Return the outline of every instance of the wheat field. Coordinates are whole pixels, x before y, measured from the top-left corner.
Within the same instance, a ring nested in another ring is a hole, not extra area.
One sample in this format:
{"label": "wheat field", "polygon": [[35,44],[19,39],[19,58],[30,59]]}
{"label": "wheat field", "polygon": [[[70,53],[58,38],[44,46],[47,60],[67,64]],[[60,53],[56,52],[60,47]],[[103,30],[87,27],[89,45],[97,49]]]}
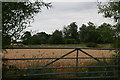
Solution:
{"label": "wheat field", "polygon": [[[7,49],[7,52],[3,54],[4,58],[10,58],[8,59],[13,58],[58,58],[67,53],[73,50],[74,49]],[[52,59],[47,60],[49,59],[45,60],[47,59],[43,60],[18,60],[16,61],[14,60],[6,62],[10,65],[14,65],[19,68],[23,68],[38,67],[43,66],[48,63],[54,60]],[[111,57],[112,54],[116,54],[115,53],[113,50],[96,50],[82,49],[86,52],[95,57]],[[76,65],[75,61],[77,60],[75,59],[61,59],[59,60],[54,63],[48,66],[51,67],[57,67],[70,66],[74,66]],[[79,66],[83,66],[94,61],[97,62],[93,59],[79,59]],[[76,51],[72,53],[64,57],[76,57]],[[79,51],[79,57],[90,57],[88,56],[83,53]],[[102,58],[102,61],[106,61],[105,59],[103,60]]]}

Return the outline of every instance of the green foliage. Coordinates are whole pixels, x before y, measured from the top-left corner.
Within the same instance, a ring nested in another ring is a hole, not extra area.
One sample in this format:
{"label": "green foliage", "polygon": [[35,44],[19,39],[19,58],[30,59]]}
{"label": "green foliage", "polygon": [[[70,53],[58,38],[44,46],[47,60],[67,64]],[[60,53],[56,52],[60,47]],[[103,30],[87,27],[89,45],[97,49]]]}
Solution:
{"label": "green foliage", "polygon": [[[120,66],[120,50],[116,50],[115,53],[117,54],[113,54],[112,57],[113,59],[110,60],[110,64],[112,65],[116,65]],[[116,71],[120,71],[120,67],[116,67],[115,69]],[[118,76],[120,76],[119,72],[115,74]],[[118,78],[118,80],[119,80],[119,79]]]}
{"label": "green foliage", "polygon": [[[55,78],[58,76],[52,75],[47,75],[33,76],[24,76],[22,75],[29,74],[37,74],[48,73],[52,73],[55,71],[51,69],[47,69],[33,70],[19,70],[18,68],[14,65],[8,65],[8,62],[5,66],[4,64],[2,70],[3,71],[2,76],[3,74],[2,80],[9,80],[7,79],[12,80],[31,80],[42,79],[46,79]],[[13,75],[17,77],[7,77],[9,75]],[[18,69],[18,70],[13,70],[15,71],[11,70],[7,70],[10,69]],[[21,75],[22,76],[17,76],[17,75]],[[35,64],[34,66],[36,66]]]}
{"label": "green foliage", "polygon": [[77,44],[78,42],[74,39],[64,39],[64,43],[67,44]]}
{"label": "green foliage", "polygon": [[[78,34],[78,29],[77,31],[78,27],[76,24],[76,22],[72,22],[71,24],[66,27],[64,27],[63,32],[64,37],[67,41],[71,40],[75,40],[75,42],[78,42],[79,41]],[[73,43],[74,43],[74,42],[73,41]]]}
{"label": "green foliage", "polygon": [[[80,44],[44,44],[38,45],[40,44],[34,45],[31,44],[26,46],[25,44],[24,47],[86,47],[86,44],[84,43]],[[101,48],[112,48],[111,44],[98,44],[98,47]],[[19,46],[12,46],[15,47],[21,47]],[[9,47],[10,47],[10,46],[9,45]]]}
{"label": "green foliage", "polygon": [[[116,2],[113,1],[115,0],[110,0],[113,2],[108,2],[108,3],[104,5],[100,4],[99,7],[99,13],[103,13],[104,17],[107,17],[112,18],[117,22],[118,22],[115,26],[114,24],[115,32],[113,44],[113,47],[116,48],[120,48],[120,1]],[[120,65],[120,61],[119,63],[120,59],[120,51],[116,51],[116,54],[113,55],[113,57],[116,58],[111,61],[112,63],[113,61],[114,65]],[[118,71],[120,71],[120,68],[118,68]]]}
{"label": "green foliage", "polygon": [[120,37],[117,38],[116,37],[112,45],[114,48],[120,48]]}
{"label": "green foliage", "polygon": [[40,46],[40,43],[41,45],[40,40],[38,35],[33,35],[30,39],[30,43],[29,44],[35,45],[39,44]]}
{"label": "green foliage", "polygon": [[[84,74],[84,76],[91,76],[89,77],[96,76],[102,77],[107,76],[118,76],[114,74],[114,72],[109,73],[111,72],[107,72],[105,73],[100,73],[88,74]],[[95,71],[114,71],[115,69],[107,67],[102,67],[100,68],[88,68],[87,72],[88,70],[88,72]],[[88,66],[103,66],[101,64],[94,62],[87,65]],[[103,79],[101,80],[105,80],[107,79]],[[113,79],[108,79],[111,80]]]}
{"label": "green foliage", "polygon": [[[112,55],[114,56],[112,57],[116,58],[112,60],[112,63],[115,65],[120,65],[120,61],[119,63],[120,59],[120,51],[118,50],[114,51],[117,53]],[[119,70],[120,70],[120,69],[119,68]]]}
{"label": "green foliage", "polygon": [[30,43],[31,33],[28,31],[26,31],[21,38],[21,39],[23,43],[23,44],[28,45]]}
{"label": "green foliage", "polygon": [[63,44],[64,43],[63,38],[62,31],[56,30],[55,30],[52,35],[51,37],[50,35],[49,42],[51,44]]}
{"label": "green foliage", "polygon": [[89,47],[98,47],[98,44],[96,43],[87,43],[86,46]]}
{"label": "green foliage", "polygon": [[120,17],[119,18],[120,14],[120,1],[116,2],[115,0],[109,0],[111,1],[105,4],[99,3],[98,8],[99,6],[99,13],[103,13],[104,17],[107,18],[107,17],[112,18],[117,22],[118,22],[118,21]]}
{"label": "green foliage", "polygon": [[117,24],[113,26],[115,29],[115,37],[114,35],[115,39],[114,37],[113,47],[118,48],[120,48],[120,24]]}
{"label": "green foliage", "polygon": [[[63,78],[64,75],[45,75],[37,76],[39,75],[33,76],[28,76],[30,77],[25,76],[25,77],[23,76],[21,75],[27,74],[35,74],[50,73],[57,73],[57,70],[59,69],[47,69],[33,70],[16,70],[14,71],[10,70],[12,71],[8,70],[10,71],[6,70],[9,68],[2,67],[5,69],[2,69],[6,72],[4,72],[4,76],[2,80],[9,80],[7,79],[11,80],[15,79],[13,80],[29,80],[44,79],[50,79],[54,78],[55,79],[59,78]],[[108,72],[104,73],[91,73],[77,74],[73,74],[71,77],[70,74],[67,74],[65,78],[68,76],[69,78],[78,77],[98,77],[113,76],[118,76],[119,74],[115,72]],[[108,67],[96,67],[94,68],[78,68],[78,71],[81,72],[92,72],[96,71],[94,72],[99,71],[118,71],[118,68]],[[100,64],[100,63],[94,61],[92,62],[91,62],[87,64],[83,65],[86,66],[105,66]],[[10,66],[6,66],[10,68],[8,69],[18,69],[16,66],[12,65]],[[7,75],[20,75],[22,76],[17,77],[7,77]],[[115,62],[108,61],[108,65],[110,65],[114,63]],[[73,72],[75,71],[72,71],[70,68],[70,72]],[[61,70],[65,70],[67,69],[63,69]],[[87,80],[89,79],[84,79]],[[107,79],[102,79],[105,80]],[[112,80],[111,78],[110,80]]]}
{"label": "green foliage", "polygon": [[[27,2],[3,2],[2,5],[2,37],[5,38],[8,36],[12,37],[10,38],[15,40],[19,39],[20,35],[21,32],[29,25],[33,18],[36,13],[41,12],[41,8],[45,6],[47,7],[47,8],[51,6],[50,3],[45,3],[41,1],[39,2],[35,2],[33,3],[29,1]],[[8,41],[4,41],[7,39],[3,39],[3,43],[7,42]],[[5,45],[7,44],[2,44]]]}
{"label": "green foliage", "polygon": [[99,44],[103,43],[102,44],[108,43],[112,43],[114,41],[116,33],[116,31],[114,27],[115,26],[109,25],[111,24],[104,23],[99,26],[98,27],[93,24],[94,23],[89,22],[88,25],[83,24],[80,28],[79,35],[80,41],[84,43],[101,43]]}
{"label": "green foliage", "polygon": [[114,39],[115,34],[115,30],[113,29],[112,25],[105,23],[101,24],[97,29],[97,31],[99,35],[98,39],[100,43],[112,43]]}
{"label": "green foliage", "polygon": [[2,39],[2,47],[6,47],[4,46],[10,45],[11,41],[11,36],[7,35],[5,36],[3,36]]}
{"label": "green foliage", "polygon": [[[32,35],[29,41],[31,42],[28,44],[36,44],[34,45],[41,44],[64,44],[62,43],[67,44],[71,44],[86,43],[93,43],[104,44],[109,43],[109,44],[116,40],[117,38],[118,33],[119,35],[119,31],[116,32],[118,25],[113,25],[115,26],[109,25],[111,24],[104,23],[99,26],[98,27],[93,24],[95,23],[89,22],[88,21],[88,25],[83,24],[80,28],[79,32],[78,30],[77,32],[77,25],[74,23],[72,23],[66,27],[64,27],[63,31],[61,31],[57,30],[52,33],[53,34],[48,34],[44,32],[34,34],[33,37]],[[24,37],[28,37],[26,36],[24,35]],[[28,42],[27,40],[26,42]]]}
{"label": "green foliage", "polygon": [[40,32],[42,33],[37,33],[38,36],[40,40],[39,40],[41,44],[45,44],[48,43],[49,35],[44,32]]}
{"label": "green foliage", "polygon": [[39,32],[41,33],[33,34],[35,35],[31,36],[29,45],[30,44],[36,45],[39,44],[47,44],[48,43],[49,35],[44,32]]}
{"label": "green foliage", "polygon": [[97,43],[98,41],[97,40],[99,36],[98,35],[97,30],[96,32],[96,27],[92,22],[88,22],[88,26],[84,24],[80,27],[79,35],[80,37],[80,41],[86,43],[90,42]]}
{"label": "green foliage", "polygon": [[119,36],[120,32],[120,22],[119,24],[120,20],[120,1],[116,2],[114,1],[116,0],[110,0],[112,1],[105,4],[101,4],[100,2],[99,7],[99,13],[103,13],[103,14],[105,18],[108,17],[113,19],[117,22],[118,22],[115,26],[114,24],[115,32],[114,38],[115,37],[113,44],[114,42],[115,47],[118,47],[119,49],[120,45],[117,45],[120,43],[118,42],[120,35]]}

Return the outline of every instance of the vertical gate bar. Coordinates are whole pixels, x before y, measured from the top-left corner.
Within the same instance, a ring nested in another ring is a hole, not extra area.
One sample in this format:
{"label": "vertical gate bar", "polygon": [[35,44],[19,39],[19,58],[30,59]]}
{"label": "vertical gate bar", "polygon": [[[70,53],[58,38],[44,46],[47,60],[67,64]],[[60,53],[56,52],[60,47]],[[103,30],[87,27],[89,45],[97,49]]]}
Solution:
{"label": "vertical gate bar", "polygon": [[78,72],[78,50],[77,48],[76,59],[76,72]]}

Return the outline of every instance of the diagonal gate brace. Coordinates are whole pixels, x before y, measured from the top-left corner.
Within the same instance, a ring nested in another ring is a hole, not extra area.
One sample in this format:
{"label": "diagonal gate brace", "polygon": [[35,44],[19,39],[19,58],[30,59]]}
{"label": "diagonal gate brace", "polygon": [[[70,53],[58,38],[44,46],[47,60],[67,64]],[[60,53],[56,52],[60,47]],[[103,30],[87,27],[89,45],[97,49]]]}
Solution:
{"label": "diagonal gate brace", "polygon": [[79,49],[81,52],[89,56],[94,59],[98,62],[104,65],[108,65],[102,62],[97,58],[94,57],[88,53],[80,49]]}
{"label": "diagonal gate brace", "polygon": [[54,60],[42,67],[46,67],[51,64],[59,60],[60,59],[61,59],[66,56],[70,54],[75,51],[77,50],[75,49],[62,56],[61,57]]}

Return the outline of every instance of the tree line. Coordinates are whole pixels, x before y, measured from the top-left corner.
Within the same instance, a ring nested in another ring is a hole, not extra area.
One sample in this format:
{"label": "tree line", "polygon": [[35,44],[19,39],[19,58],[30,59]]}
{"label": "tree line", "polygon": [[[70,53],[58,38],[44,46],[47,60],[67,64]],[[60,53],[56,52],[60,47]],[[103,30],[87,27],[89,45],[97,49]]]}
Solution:
{"label": "tree line", "polygon": [[68,25],[63,27],[63,30],[55,30],[52,34],[48,34],[44,32],[39,32],[33,35],[31,35],[31,32],[27,31],[25,32],[21,38],[23,44],[28,45],[33,44],[31,45],[47,44],[72,44],[87,43],[95,43],[102,44],[111,43],[115,42],[115,41],[117,38],[117,34],[116,29],[117,31],[117,25],[113,25],[106,23],[101,24],[100,26],[96,26],[94,23],[90,22],[89,22],[86,24],[82,24],[82,26],[78,27],[79,26],[75,23],[77,22],[73,22]]}
{"label": "tree line", "polygon": [[[12,3],[7,2],[3,2],[2,5],[2,43],[2,47],[5,47],[6,45],[10,45],[11,41],[12,43],[17,42],[15,41],[21,37],[22,43],[25,44],[63,44],[71,44],[92,42],[99,43],[111,43],[111,42],[115,43],[116,47],[120,47],[120,42],[119,44],[120,38],[120,1],[116,2],[115,0],[111,0],[106,4],[98,3],[98,13],[102,13],[105,18],[110,18],[114,20],[117,24],[113,26],[109,24],[105,23],[100,25],[101,26],[96,26],[92,23],[91,22],[86,25],[84,23],[78,30],[78,27],[75,22],[74,22],[69,25],[64,27],[63,30],[55,30],[52,34],[48,34],[44,32],[41,32],[33,35],[32,36],[30,32],[26,31],[22,37],[21,36],[21,34],[28,26],[34,19],[34,15],[42,11],[42,8],[45,7],[48,9],[52,7],[51,3],[46,3],[42,1],[38,2],[37,0],[33,3],[29,1],[27,2],[21,2],[17,1],[19,2],[11,2]],[[45,35],[47,37],[41,37]],[[109,26],[111,27],[106,27]]]}

